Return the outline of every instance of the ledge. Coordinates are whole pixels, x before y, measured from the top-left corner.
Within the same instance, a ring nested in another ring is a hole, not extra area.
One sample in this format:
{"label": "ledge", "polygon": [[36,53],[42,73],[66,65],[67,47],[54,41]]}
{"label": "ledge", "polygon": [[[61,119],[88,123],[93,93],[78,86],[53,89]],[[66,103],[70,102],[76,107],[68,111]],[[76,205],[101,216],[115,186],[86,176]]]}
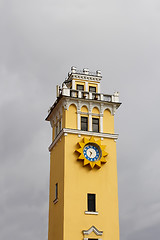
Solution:
{"label": "ledge", "polygon": [[50,152],[52,149],[60,138],[61,138],[62,135],[67,136],[67,134],[71,134],[84,135],[93,136],[103,138],[107,138],[117,140],[118,138],[118,134],[103,133],[97,132],[88,131],[84,131],[76,129],[63,128],[59,133],[51,144],[48,149],[49,149]]}
{"label": "ledge", "polygon": [[85,211],[85,214],[90,215],[98,215],[98,212],[95,212]]}
{"label": "ledge", "polygon": [[58,198],[54,200],[53,203],[56,204],[58,202]]}

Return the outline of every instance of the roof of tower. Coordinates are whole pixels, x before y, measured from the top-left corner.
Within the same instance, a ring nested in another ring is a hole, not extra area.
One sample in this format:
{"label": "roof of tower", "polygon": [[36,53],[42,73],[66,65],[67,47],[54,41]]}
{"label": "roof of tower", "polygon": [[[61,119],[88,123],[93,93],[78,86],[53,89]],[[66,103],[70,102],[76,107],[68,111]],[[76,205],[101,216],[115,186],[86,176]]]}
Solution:
{"label": "roof of tower", "polygon": [[70,81],[74,78],[79,78],[83,79],[82,78],[86,80],[99,81],[102,79],[102,75],[100,70],[98,70],[95,72],[88,71],[90,70],[87,68],[83,68],[83,70],[79,70],[75,67],[73,66],[72,65],[71,70],[68,74],[68,76],[65,80],[65,82],[69,82]]}

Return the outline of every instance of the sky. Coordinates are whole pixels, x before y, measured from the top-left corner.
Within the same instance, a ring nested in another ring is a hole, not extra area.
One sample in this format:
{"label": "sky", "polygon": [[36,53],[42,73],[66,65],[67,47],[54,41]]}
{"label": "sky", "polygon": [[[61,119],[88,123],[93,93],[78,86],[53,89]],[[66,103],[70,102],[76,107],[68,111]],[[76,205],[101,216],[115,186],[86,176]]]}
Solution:
{"label": "sky", "polygon": [[115,90],[120,92],[121,107],[117,111],[115,117],[115,132],[120,134],[117,143],[118,180],[120,235],[120,240],[142,240],[159,239],[160,231],[160,137],[160,129],[159,125],[160,119],[159,101],[160,75],[160,2],[156,0],[84,0],[26,0],[0,0],[0,128],[0,217],[0,239],[47,240],[48,236],[48,205],[49,183],[49,156],[48,147],[51,142],[51,128],[49,123],[44,120],[50,107],[56,99],[56,85],[62,83],[70,70],[71,66],[75,66],[81,70],[87,67],[91,71],[101,70],[103,78],[101,84],[104,93],[113,94]]}

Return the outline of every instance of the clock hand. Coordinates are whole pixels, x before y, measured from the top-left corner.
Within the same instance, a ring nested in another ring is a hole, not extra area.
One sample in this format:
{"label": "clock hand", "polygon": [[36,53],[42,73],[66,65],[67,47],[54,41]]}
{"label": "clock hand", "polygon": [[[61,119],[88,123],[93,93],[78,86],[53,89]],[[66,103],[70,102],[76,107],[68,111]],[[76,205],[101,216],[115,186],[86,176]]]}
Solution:
{"label": "clock hand", "polygon": [[92,153],[90,150],[90,158],[92,154]]}

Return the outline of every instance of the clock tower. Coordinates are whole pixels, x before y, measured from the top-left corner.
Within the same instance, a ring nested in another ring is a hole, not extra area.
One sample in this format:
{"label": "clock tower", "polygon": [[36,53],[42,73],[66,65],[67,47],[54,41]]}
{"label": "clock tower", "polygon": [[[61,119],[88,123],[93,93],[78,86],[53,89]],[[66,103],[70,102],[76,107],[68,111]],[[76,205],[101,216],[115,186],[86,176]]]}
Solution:
{"label": "clock tower", "polygon": [[57,85],[57,98],[50,109],[46,120],[50,122],[52,129],[52,141],[49,147],[50,157],[50,184],[49,207],[49,219],[48,240],[119,240],[119,225],[118,202],[117,172],[116,149],[116,142],[118,135],[114,133],[114,116],[116,111],[120,105],[118,91],[111,95],[101,93],[100,88],[100,84],[102,76],[100,71],[90,72],[87,68],[80,72],[76,67],[72,67],[61,87]]}

